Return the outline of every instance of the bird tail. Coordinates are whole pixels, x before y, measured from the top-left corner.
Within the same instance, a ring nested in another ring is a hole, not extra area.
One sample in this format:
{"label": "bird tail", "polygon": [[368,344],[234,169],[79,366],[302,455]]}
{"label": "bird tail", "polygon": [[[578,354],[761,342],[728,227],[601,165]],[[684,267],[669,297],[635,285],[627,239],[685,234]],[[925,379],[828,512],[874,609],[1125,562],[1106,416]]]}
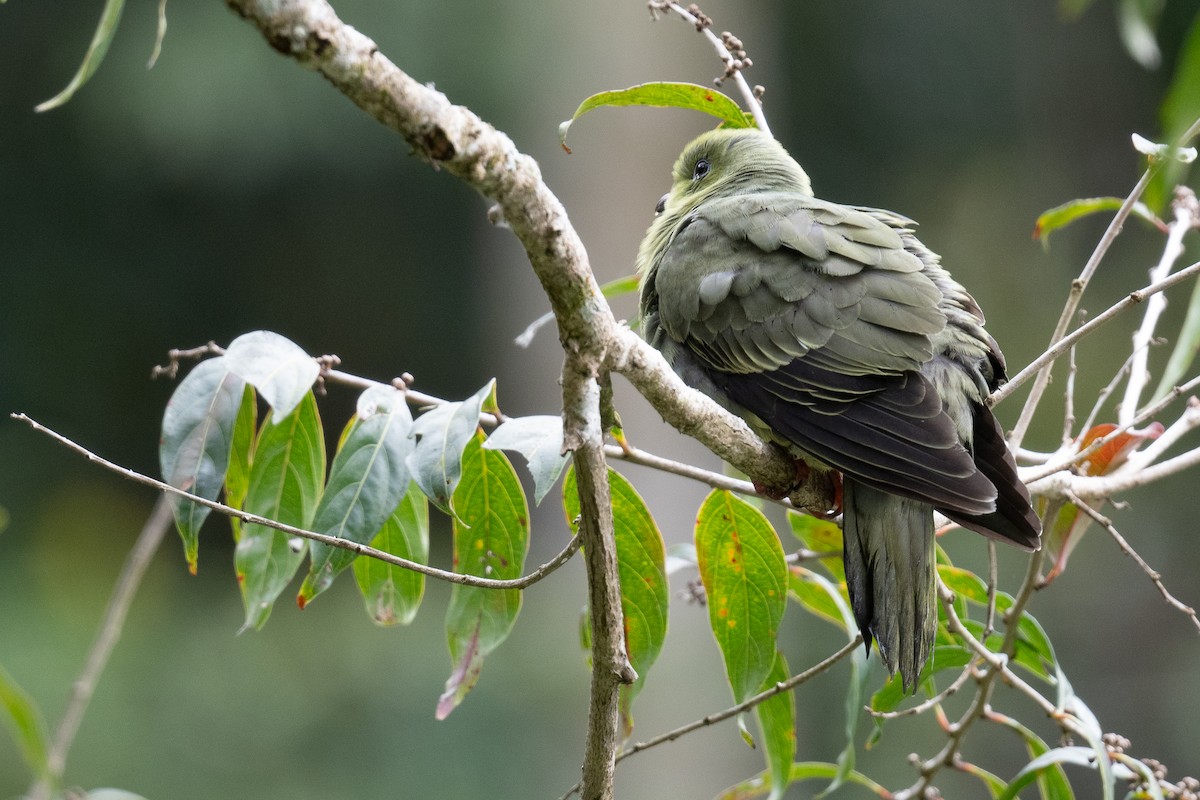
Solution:
{"label": "bird tail", "polygon": [[936,632],[937,619],[933,507],[911,499],[888,494],[845,476],[843,487],[844,565],[852,608],[868,649],[873,637],[889,673],[900,672],[905,692],[915,689],[917,679],[931,651]]}

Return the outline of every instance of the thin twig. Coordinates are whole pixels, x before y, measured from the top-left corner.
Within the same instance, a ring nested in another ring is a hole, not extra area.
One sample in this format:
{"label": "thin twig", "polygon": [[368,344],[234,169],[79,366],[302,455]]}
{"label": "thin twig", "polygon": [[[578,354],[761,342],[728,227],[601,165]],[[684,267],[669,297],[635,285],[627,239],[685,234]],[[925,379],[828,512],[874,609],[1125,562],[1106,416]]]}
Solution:
{"label": "thin twig", "polygon": [[[616,759],[618,763],[626,758],[654,747],[677,739],[696,730],[713,725],[742,713],[767,700],[781,693],[789,691],[823,673],[862,645],[862,637],[859,633],[855,638],[834,653],[812,667],[785,680],[780,682],[736,705],[696,720],[645,741],[637,743],[618,754]],[[579,791],[581,785],[577,784],[563,794],[559,800],[566,800]]]}
{"label": "thin twig", "polygon": [[[1148,353],[1158,321],[1166,307],[1166,297],[1160,294],[1153,297],[1148,301],[1142,323],[1132,337],[1134,358],[1130,371],[1125,394],[1119,409],[1119,421],[1125,425],[1136,415],[1141,397],[1149,378]],[[1173,265],[1183,254],[1183,236],[1192,229],[1194,223],[1195,199],[1193,194],[1189,203],[1183,195],[1178,195],[1173,205],[1174,219],[1169,225],[1167,240],[1159,261],[1149,272],[1150,283],[1154,283],[1168,276]]]}
{"label": "thin twig", "polygon": [[26,423],[35,430],[46,435],[92,462],[130,480],[191,501],[248,524],[256,524],[372,558],[440,580],[474,587],[501,590],[526,588],[538,582],[560,567],[576,553],[582,543],[576,536],[552,559],[523,577],[512,579],[491,579],[443,570],[416,562],[352,541],[284,524],[260,515],[246,512],[213,500],[198,496],[109,461],[22,413],[13,413],[10,418]]}
{"label": "thin twig", "polygon": [[[1070,323],[1074,317],[1084,292],[1091,278],[1122,228],[1134,206],[1144,192],[1158,168],[1152,164],[1143,174],[1114,216],[1080,274],[1072,283],[1070,292],[1051,337],[1044,356],[1058,351]],[[1022,382],[1032,374],[1036,374],[1036,379],[1016,424],[1009,437],[1010,446],[1017,447],[1021,445],[1042,396],[1049,383],[1051,368],[1057,355],[1037,359],[1037,369],[1031,374],[1028,367],[1017,377],[1022,377]],[[1014,380],[1005,386],[1013,386],[999,398],[995,392],[990,400],[993,404],[1000,401],[1020,384]]]}
{"label": "thin twig", "polygon": [[1080,429],[1081,433],[1089,431],[1093,426],[1104,404],[1113,393],[1121,381],[1128,373],[1136,356],[1136,352],[1129,355],[1103,390],[1098,393],[1096,401]]}
{"label": "thin twig", "polygon": [[1110,519],[1103,515],[1089,504],[1075,495],[1068,493],[1068,499],[1078,507],[1094,521],[1106,529],[1123,553],[1133,559],[1153,583],[1166,602],[1189,617],[1196,628],[1200,632],[1200,620],[1195,609],[1181,602],[1170,593],[1162,582],[1160,573],[1150,567],[1146,561],[1138,554],[1116,528]]}
{"label": "thin twig", "polygon": [[710,20],[702,15],[698,16],[693,11],[700,12],[695,5],[686,8],[674,2],[657,2],[653,0],[649,3],[652,12],[670,10],[692,25],[710,41],[725,66],[725,77],[732,77],[736,84],[759,129],[771,136],[771,132],[761,105],[758,95],[745,79],[742,71],[751,64],[739,62],[733,55],[722,38],[713,33]]}
{"label": "thin twig", "polygon": [[[1062,457],[1048,461],[1036,469],[1020,470],[1022,480],[1028,485],[1079,463],[1111,442],[1127,433],[1137,425],[1150,420],[1183,394],[1200,385],[1200,376],[1174,388],[1157,401],[1144,409],[1126,425],[1121,425],[1103,436],[1096,439],[1083,449],[1076,451],[1069,451]],[[1140,469],[1151,463],[1153,459],[1138,459],[1138,453],[1129,458],[1136,463],[1136,468]],[[1133,468],[1128,462],[1113,474],[1126,474]],[[1156,458],[1160,451],[1154,450]],[[1085,432],[1091,427],[1084,427]]]}
{"label": "thin twig", "polygon": [[46,775],[29,790],[30,800],[47,800],[53,792],[53,785],[61,781],[69,751],[105,666],[122,632],[128,612],[145,572],[171,524],[172,514],[169,500],[163,495],[156,503],[124,563],[107,606],[96,638],[86,658],[84,666],[72,686],[72,691],[62,718],[55,732],[47,760]]}
{"label": "thin twig", "polygon": [[865,710],[874,717],[885,720],[903,717],[920,715],[939,705],[951,696],[958,692],[966,682],[973,674],[977,661],[973,660],[965,666],[951,684],[937,694],[916,705],[895,711],[883,712],[875,710],[868,706],[863,706]]}
{"label": "thin twig", "polygon": [[[990,396],[987,401],[991,406],[999,403],[1035,374],[1039,377],[1034,389],[1041,383],[1041,376],[1048,373],[1048,366],[1065,353],[1077,342],[1130,308],[1143,302],[1148,298],[1190,278],[1200,272],[1200,262],[1196,262],[1164,279],[1132,292],[1120,301],[1110,306],[1107,310],[1065,336],[1061,337],[1042,354]],[[1018,431],[1023,439],[1024,429],[1015,429],[1010,441],[1016,447],[1020,439],[1014,438]],[[1038,395],[1045,389],[1044,385]]]}

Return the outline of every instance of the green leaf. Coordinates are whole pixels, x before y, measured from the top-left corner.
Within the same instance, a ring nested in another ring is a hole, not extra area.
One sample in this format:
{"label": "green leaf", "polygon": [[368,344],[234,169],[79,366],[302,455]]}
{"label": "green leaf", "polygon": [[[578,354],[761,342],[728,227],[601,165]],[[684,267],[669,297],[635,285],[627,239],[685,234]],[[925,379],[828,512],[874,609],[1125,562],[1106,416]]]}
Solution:
{"label": "green leaf", "polygon": [[[1087,216],[1099,213],[1118,210],[1124,202],[1123,198],[1111,197],[1095,197],[1072,200],[1043,212],[1036,221],[1033,235],[1033,239],[1040,239],[1047,245],[1051,233]],[[1156,226],[1161,226],[1161,221],[1145,203],[1139,202],[1132,207],[1131,215],[1139,217]]]}
{"label": "green leaf", "polygon": [[562,453],[563,423],[561,416],[540,415],[508,419],[494,430],[483,446],[487,449],[518,451],[526,458],[529,470],[534,480],[535,503],[539,504],[560,476],[569,457]]}
{"label": "green leaf", "polygon": [[[453,521],[455,570],[460,573],[496,579],[514,579],[520,577],[527,552],[529,535],[528,507],[515,470],[502,452],[483,450],[483,434],[478,433],[468,441],[462,456],[462,478],[454,492],[453,505],[457,513]],[[446,621],[448,645],[454,668],[437,705],[436,718],[443,719],[449,715],[477,682],[484,657],[507,638],[519,612],[522,594],[518,589],[496,590],[455,584],[452,590]]]}
{"label": "green leaf", "polygon": [[819,553],[831,553],[828,557],[820,559],[818,563],[834,580],[840,583],[846,582],[842,557],[843,547],[842,530],[836,523],[789,509],[787,513],[787,517],[790,529],[805,549]]}
{"label": "green leaf", "polygon": [[788,572],[781,545],[770,524],[761,512],[727,491],[712,491],[700,507],[695,528],[695,541],[701,579],[706,590],[710,624],[725,661],[727,675],[735,701],[740,703],[757,691],[775,663],[776,634],[786,606]]}
{"label": "green leaf", "polygon": [[49,744],[39,709],[32,699],[0,665],[0,708],[8,722],[16,744],[32,773],[40,778],[46,776],[48,771],[47,757]]}
{"label": "green leaf", "polygon": [[[1161,127],[1164,141],[1175,146],[1185,146],[1190,143],[1181,140],[1192,124],[1200,117],[1200,15],[1196,15],[1181,45],[1171,82],[1160,110]],[[1187,166],[1177,159],[1172,158],[1165,161],[1162,168],[1148,189],[1153,189],[1164,205],[1174,187],[1183,182],[1187,176]]]}
{"label": "green leaf", "polygon": [[[650,669],[659,656],[666,636],[669,601],[669,588],[665,564],[666,557],[662,536],[645,503],[629,481],[610,467],[608,473],[614,520],[614,537],[617,553],[627,657],[639,677],[633,684],[621,687],[619,700],[624,736],[629,737],[633,729],[632,702],[643,687]],[[575,530],[580,507],[574,469],[568,471],[563,487],[563,503],[568,523]],[[585,637],[590,643],[590,629]]]}
{"label": "green leaf", "polygon": [[[333,460],[329,481],[311,523],[314,531],[365,545],[376,536],[400,503],[410,480],[406,461],[413,449],[411,416],[403,393],[389,386],[373,386],[360,395],[357,414]],[[298,596],[301,608],[331,585],[338,574],[353,562],[356,556],[351,551],[312,541],[309,548],[311,555],[310,569]]]}
{"label": "green leaf", "polygon": [[[257,399],[255,389],[247,384],[244,389],[241,406],[238,411],[232,434],[231,451],[225,481],[225,503],[231,507],[241,509],[248,489],[250,469],[253,459],[257,421]],[[230,520],[236,542],[241,536],[241,520],[233,516]]]}
{"label": "green leaf", "polygon": [[994,800],[1006,791],[1007,785],[1004,781],[994,774],[970,762],[960,759],[955,765],[956,769],[973,776],[980,780],[987,787],[990,797]]}
{"label": "green leaf", "polygon": [[154,45],[147,66],[149,70],[155,65],[161,53],[163,40],[164,42],[167,27],[166,8],[167,0],[159,0],[156,35]]}
{"label": "green leaf", "polygon": [[[1033,777],[1037,780],[1041,797],[1045,800],[1073,800],[1074,795],[1061,764],[1057,764],[1035,771]],[[1049,752],[1050,748],[1037,734],[1014,718],[993,712],[987,716],[989,720],[1009,728],[1017,733],[1024,741],[1031,760],[1035,760]],[[1030,781],[1026,781],[1020,786],[1009,785],[1008,790],[1013,798]]]}
{"label": "green leaf", "polygon": [[1175,343],[1158,385],[1153,394],[1152,402],[1165,397],[1184,376],[1200,351],[1200,280],[1195,284],[1179,334],[1175,338]]}
{"label": "green leaf", "polygon": [[472,440],[478,427],[482,403],[492,392],[494,379],[465,401],[445,404],[436,407],[417,418],[411,430],[417,438],[416,446],[408,457],[407,464],[413,478],[426,496],[439,508],[451,515],[457,514],[452,503],[462,471],[462,461],[464,450]]}
{"label": "green leaf", "polygon": [[97,788],[87,792],[83,800],[148,800],[142,796],[122,789],[106,788]]}
{"label": "green leaf", "polygon": [[[314,395],[309,391],[294,410],[281,421],[265,423],[259,435],[250,472],[244,510],[294,527],[310,528],[321,493],[325,474],[325,455],[324,438]],[[246,613],[243,629],[260,629],[268,619],[274,602],[291,580],[304,557],[307,541],[259,524],[245,524],[235,551],[235,567]]]}
{"label": "green leaf", "polygon": [[106,0],[99,23],[94,33],[93,38],[81,64],[74,76],[65,88],[52,98],[35,107],[36,112],[45,112],[65,104],[95,73],[105,56],[119,23],[125,0]]}
{"label": "green leaf", "polygon": [[[1000,800],[1013,800],[1023,788],[1051,771],[1061,772],[1061,765],[1067,764],[1095,769],[1095,756],[1092,750],[1086,747],[1070,746],[1051,749],[1032,759],[1009,783],[1006,791],[1000,796]],[[1052,800],[1062,797],[1073,798],[1068,784],[1066,788],[1067,795],[1059,794],[1057,788],[1053,793],[1043,790],[1043,796]],[[1105,797],[1112,796],[1111,787]]]}
{"label": "green leaf", "polygon": [[[791,765],[796,753],[795,723],[796,719],[795,699],[792,692],[786,691],[773,696],[753,707],[762,734],[765,758],[772,788],[769,796],[771,800],[777,800],[782,797],[790,782]],[[785,657],[777,651],[774,665],[759,690],[764,691],[787,679],[790,675]]]}
{"label": "green leaf", "polygon": [[[408,624],[414,618],[423,596],[425,576],[420,573],[372,558],[361,557],[354,560],[353,567],[357,583],[372,619],[379,625]],[[410,484],[401,501],[370,544],[374,548],[413,561],[424,564],[428,562],[429,517],[427,500],[414,484]]]}
{"label": "green leaf", "polygon": [[320,369],[316,361],[295,344],[281,335],[268,331],[256,331],[237,337],[228,347],[225,356],[230,370],[258,389],[259,394],[273,410],[272,421],[277,423],[289,414],[309,391],[319,375]]}
{"label": "green leaf", "polygon": [[712,88],[689,83],[655,82],[635,86],[620,90],[607,91],[590,96],[581,103],[571,118],[559,125],[560,142],[566,150],[566,137],[571,124],[585,113],[603,106],[639,106],[670,107],[696,110],[720,118],[724,126],[738,128],[754,127],[753,118],[746,114],[731,98]]}
{"label": "green leaf", "polygon": [[[216,499],[226,478],[233,443],[235,423],[243,396],[243,380],[231,372],[225,359],[218,357],[201,362],[180,383],[168,402],[164,413],[159,451],[163,479],[171,485],[210,500]],[[211,509],[180,497],[173,503],[176,525],[183,541],[188,568],[194,574],[197,567],[199,530]]]}
{"label": "green leaf", "polygon": [[1074,21],[1083,15],[1087,8],[1091,6],[1094,0],[1059,0],[1059,13],[1067,20]]}
{"label": "green leaf", "polygon": [[[750,800],[768,795],[771,787],[769,775],[765,772],[755,777],[732,786],[717,796],[717,800]],[[790,775],[790,783],[794,784],[809,780],[834,778],[838,770],[837,765],[826,762],[797,762],[792,765]],[[865,788],[880,798],[891,798],[892,794],[884,787],[858,771],[850,771],[847,781]]]}

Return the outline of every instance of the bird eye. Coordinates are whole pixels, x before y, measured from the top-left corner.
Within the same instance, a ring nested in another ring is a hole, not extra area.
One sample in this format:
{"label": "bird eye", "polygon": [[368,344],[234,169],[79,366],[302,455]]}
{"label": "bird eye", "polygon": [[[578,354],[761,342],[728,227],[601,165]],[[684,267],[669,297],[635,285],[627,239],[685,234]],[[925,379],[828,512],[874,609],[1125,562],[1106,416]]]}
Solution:
{"label": "bird eye", "polygon": [[693,180],[699,180],[705,177],[711,170],[711,165],[709,161],[705,159],[701,159],[696,162],[695,168],[694,166]]}

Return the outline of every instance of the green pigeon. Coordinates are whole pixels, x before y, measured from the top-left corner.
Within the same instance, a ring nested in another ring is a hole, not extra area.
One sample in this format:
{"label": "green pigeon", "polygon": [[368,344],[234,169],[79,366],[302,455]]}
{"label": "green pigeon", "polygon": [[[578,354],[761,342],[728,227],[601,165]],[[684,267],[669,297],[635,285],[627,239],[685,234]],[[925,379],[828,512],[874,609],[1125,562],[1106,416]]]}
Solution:
{"label": "green pigeon", "polygon": [[1038,549],[1041,526],[998,423],[983,400],[1006,379],[1004,359],[976,302],[914,235],[915,222],[889,211],[831,203],[813,197],[807,174],[776,140],[756,129],[720,129],[701,135],[687,146],[674,166],[672,189],[661,201],[638,254],[641,326],[647,341],[662,352],[682,379],[746,420],[760,434],[818,472],[841,472],[845,575],[852,608],[869,650],[873,639],[886,666],[911,691],[930,654],[937,627],[934,510],[966,528],[1030,551]]}

